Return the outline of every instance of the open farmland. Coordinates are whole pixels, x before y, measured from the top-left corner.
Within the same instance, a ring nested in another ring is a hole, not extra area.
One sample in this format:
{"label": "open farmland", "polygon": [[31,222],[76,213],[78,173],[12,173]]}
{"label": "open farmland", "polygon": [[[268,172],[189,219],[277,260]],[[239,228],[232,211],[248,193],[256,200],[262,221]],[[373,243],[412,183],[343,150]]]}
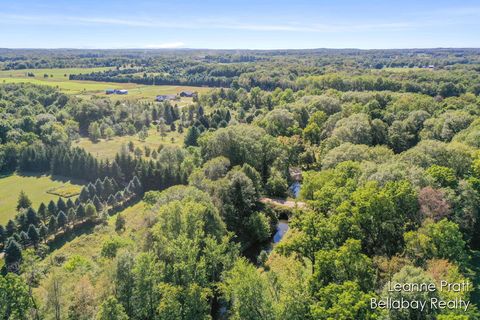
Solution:
{"label": "open farmland", "polygon": [[[48,202],[51,200],[56,200],[60,197],[49,190],[60,190],[61,186],[66,191],[67,187],[71,194],[78,194],[80,191],[80,185],[78,181],[71,181],[61,180],[61,178],[53,179],[49,176],[32,174],[24,175],[14,174],[12,175],[0,178],[0,192],[2,195],[0,198],[0,224],[4,224],[15,216],[17,201],[19,194],[22,190],[27,194],[32,203],[33,208],[37,208],[41,202]],[[72,189],[76,189],[76,193],[72,193]]]}
{"label": "open farmland", "polygon": [[[150,101],[154,100],[157,95],[168,94],[176,94],[182,91],[195,91],[201,93],[211,89],[206,87],[179,86],[167,85],[163,86],[143,85],[131,83],[99,82],[95,81],[69,80],[69,74],[75,74],[88,73],[107,70],[110,68],[61,68],[59,69],[35,69],[13,70],[6,70],[0,71],[0,83],[31,83],[37,85],[43,85],[52,86],[67,94],[85,98],[98,97],[98,96],[107,97],[113,100],[146,100]],[[105,90],[110,88],[117,89],[125,89],[130,92],[126,95],[106,95]],[[193,100],[190,98],[182,98],[175,102],[180,105],[185,105]],[[34,76],[28,76],[29,74]]]}

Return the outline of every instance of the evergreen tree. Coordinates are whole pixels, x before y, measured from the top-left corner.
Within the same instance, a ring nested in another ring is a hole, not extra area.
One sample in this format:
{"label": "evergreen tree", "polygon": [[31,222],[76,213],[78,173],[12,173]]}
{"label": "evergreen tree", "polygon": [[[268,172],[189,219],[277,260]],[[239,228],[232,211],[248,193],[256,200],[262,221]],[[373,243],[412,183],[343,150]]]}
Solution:
{"label": "evergreen tree", "polygon": [[38,214],[38,216],[41,220],[41,221],[45,223],[47,220],[48,215],[47,214],[47,209],[46,205],[42,202],[39,206],[37,214]]}
{"label": "evergreen tree", "polygon": [[199,132],[197,128],[194,126],[192,126],[189,128],[184,141],[185,146],[196,146],[198,145],[197,142],[199,136]]}
{"label": "evergreen tree", "polygon": [[109,179],[111,180],[112,188],[113,188],[112,193],[114,193],[119,190],[118,180],[117,182],[116,180],[112,178],[113,179]]}
{"label": "evergreen tree", "polygon": [[22,231],[20,230],[26,231],[28,228],[29,223],[28,225],[27,223],[26,214],[25,212],[21,212],[17,214],[15,218],[18,228],[18,230]]}
{"label": "evergreen tree", "polygon": [[48,211],[51,216],[56,216],[57,214],[57,207],[54,201],[52,200],[51,200],[48,205],[47,207]]}
{"label": "evergreen tree", "polygon": [[31,223],[28,229],[27,234],[32,244],[33,244],[36,248],[40,240],[40,235],[38,229],[32,224]]}
{"label": "evergreen tree", "polygon": [[104,185],[103,198],[104,199],[108,199],[110,195],[112,195],[114,192],[114,185],[113,187],[112,182],[109,178],[105,178],[105,180],[103,184]]}
{"label": "evergreen tree", "polygon": [[76,210],[76,217],[78,220],[82,220],[84,219],[86,214],[85,212],[85,208],[83,204],[79,204]]}
{"label": "evergreen tree", "polygon": [[102,207],[102,204],[98,196],[95,196],[93,199],[93,203],[97,211],[97,212],[101,211]]}
{"label": "evergreen tree", "polygon": [[67,215],[68,221],[72,223],[73,224],[76,219],[76,213],[74,208],[72,207],[67,210]]}
{"label": "evergreen tree", "polygon": [[95,187],[92,183],[89,183],[87,187],[89,194],[89,199],[94,199],[92,198],[96,195],[97,191]]}
{"label": "evergreen tree", "polygon": [[57,228],[57,221],[56,217],[52,215],[49,220],[48,226],[48,230],[50,234],[54,234],[56,232]]}
{"label": "evergreen tree", "polygon": [[28,235],[25,231],[21,231],[20,234],[21,243],[24,245],[27,245],[30,239],[29,239]]}
{"label": "evergreen tree", "polygon": [[90,199],[90,195],[88,190],[87,187],[83,187],[80,193],[79,198],[78,198],[80,202],[84,203],[88,201]]}
{"label": "evergreen tree", "polygon": [[91,217],[95,217],[97,215],[97,211],[95,207],[92,202],[89,202],[85,207],[85,213],[86,217],[91,218]]}
{"label": "evergreen tree", "polygon": [[37,215],[35,211],[32,207],[30,207],[27,209],[26,216],[26,223],[28,226],[32,225],[37,226],[39,221]]}
{"label": "evergreen tree", "polygon": [[111,193],[110,196],[109,196],[107,201],[108,205],[112,205],[111,206],[115,204],[115,198]]}
{"label": "evergreen tree", "polygon": [[7,266],[9,266],[13,264],[18,263],[22,260],[22,252],[20,244],[15,240],[14,239],[10,239],[7,244],[5,251],[5,262]]}
{"label": "evergreen tree", "polygon": [[57,223],[59,228],[65,228],[67,224],[68,220],[67,216],[66,215],[63,211],[59,211],[57,218]]}
{"label": "evergreen tree", "polygon": [[39,233],[41,239],[46,240],[46,239],[48,235],[48,229],[45,225],[45,224],[42,223],[39,227],[38,229]]}
{"label": "evergreen tree", "polygon": [[59,197],[58,201],[57,202],[57,207],[58,211],[61,211],[66,212],[67,210],[68,209],[66,204],[64,200],[62,199],[64,198]]}
{"label": "evergreen tree", "polygon": [[6,227],[6,231],[7,237],[10,237],[14,235],[17,230],[17,229],[16,225],[14,221],[10,219],[7,223]]}
{"label": "evergreen tree", "polygon": [[75,205],[73,201],[69,198],[66,203],[67,206],[70,210],[70,208],[74,208]]}
{"label": "evergreen tree", "polygon": [[116,161],[112,163],[111,173],[111,177],[115,180],[114,181],[122,182],[124,178],[124,176],[121,169],[117,163]]}
{"label": "evergreen tree", "polygon": [[98,197],[102,197],[104,191],[103,182],[99,179],[97,177],[97,179],[95,183],[96,194]]}
{"label": "evergreen tree", "polygon": [[31,200],[28,197],[24,191],[22,190],[19,195],[17,203],[17,211],[21,211],[20,210],[29,208],[32,204]]}
{"label": "evergreen tree", "polygon": [[14,233],[12,237],[13,239],[19,243],[21,243],[21,238],[19,234],[20,233]]}

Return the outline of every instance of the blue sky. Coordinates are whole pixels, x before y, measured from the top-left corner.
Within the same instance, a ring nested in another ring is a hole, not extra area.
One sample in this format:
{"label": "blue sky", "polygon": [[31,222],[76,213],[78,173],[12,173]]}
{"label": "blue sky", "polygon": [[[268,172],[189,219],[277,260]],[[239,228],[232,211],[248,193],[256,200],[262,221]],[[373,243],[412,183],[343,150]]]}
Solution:
{"label": "blue sky", "polygon": [[53,0],[18,0],[14,1],[0,0],[0,47],[6,48],[190,48],[239,49],[344,48],[404,48],[449,47],[480,47],[480,1],[409,0],[397,1],[352,0],[310,1],[299,0],[213,1],[206,0],[188,1],[170,1],[138,0],[134,1],[112,0],[57,1]]}

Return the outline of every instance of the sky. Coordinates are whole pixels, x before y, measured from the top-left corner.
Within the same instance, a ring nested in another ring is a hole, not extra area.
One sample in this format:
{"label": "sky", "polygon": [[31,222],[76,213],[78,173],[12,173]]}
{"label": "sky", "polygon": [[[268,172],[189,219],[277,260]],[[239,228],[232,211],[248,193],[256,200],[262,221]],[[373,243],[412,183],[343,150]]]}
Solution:
{"label": "sky", "polygon": [[243,1],[227,0],[220,1],[200,0],[167,1],[141,0],[62,0],[0,0],[0,48],[7,48],[170,48],[251,49],[356,48],[364,49],[393,48],[476,47],[480,47],[480,0],[405,0],[401,1],[385,0],[333,0],[327,1],[285,0],[247,0]]}

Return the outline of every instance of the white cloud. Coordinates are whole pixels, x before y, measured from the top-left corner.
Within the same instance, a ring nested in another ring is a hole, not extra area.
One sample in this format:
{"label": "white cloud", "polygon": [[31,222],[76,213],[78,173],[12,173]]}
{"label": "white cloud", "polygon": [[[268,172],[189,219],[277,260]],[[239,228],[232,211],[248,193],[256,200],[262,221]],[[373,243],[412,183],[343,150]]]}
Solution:
{"label": "white cloud", "polygon": [[[223,17],[210,19],[199,18],[195,20],[183,21],[176,20],[172,21],[161,20],[150,17],[139,17],[132,16],[127,18],[123,17],[115,18],[95,16],[24,15],[0,13],[0,24],[32,24],[55,25],[107,25],[145,28],[194,29],[241,30],[277,32],[298,32],[321,33],[338,33],[372,31],[378,30],[385,31],[396,31],[409,29],[447,25],[465,24],[468,16],[477,18],[480,13],[480,8],[473,7],[471,8],[457,8],[451,11],[450,15],[446,15],[446,10],[440,10],[428,12],[419,12],[404,21],[377,21],[373,22],[363,21],[340,23],[336,22],[330,23],[306,23],[292,22],[270,23],[242,22]],[[157,44],[152,47],[158,48]]]}
{"label": "white cloud", "polygon": [[185,44],[182,42],[172,42],[168,43],[154,44],[149,44],[145,46],[145,48],[154,49],[162,49],[175,48],[179,48],[184,46]]}

